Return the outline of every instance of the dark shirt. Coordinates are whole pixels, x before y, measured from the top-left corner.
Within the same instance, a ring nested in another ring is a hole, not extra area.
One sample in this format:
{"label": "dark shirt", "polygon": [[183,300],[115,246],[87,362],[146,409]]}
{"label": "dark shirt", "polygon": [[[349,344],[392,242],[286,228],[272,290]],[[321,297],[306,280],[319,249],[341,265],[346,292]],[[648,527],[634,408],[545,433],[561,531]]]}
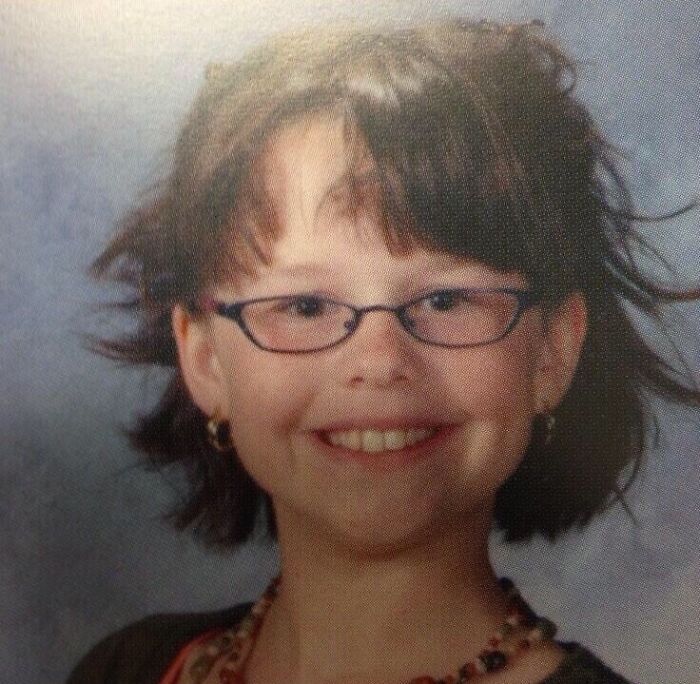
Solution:
{"label": "dark shirt", "polygon": [[[97,644],[78,664],[65,684],[158,684],[168,667],[186,643],[207,631],[219,628],[230,628],[243,618],[253,604],[245,603],[230,609],[213,613],[173,614],[156,615],[145,618],[110,635]],[[631,684],[606,666],[590,651],[576,642],[557,642],[568,653],[555,672],[548,676],[541,684]]]}

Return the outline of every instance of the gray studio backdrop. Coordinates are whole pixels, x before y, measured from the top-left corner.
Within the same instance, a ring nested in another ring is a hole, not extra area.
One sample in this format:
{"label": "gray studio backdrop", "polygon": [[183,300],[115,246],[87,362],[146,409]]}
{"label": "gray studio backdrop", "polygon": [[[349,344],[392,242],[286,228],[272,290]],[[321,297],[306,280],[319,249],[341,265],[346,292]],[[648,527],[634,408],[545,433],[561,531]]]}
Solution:
{"label": "gray studio backdrop", "polygon": [[[5,2],[0,7],[0,352],[0,441],[2,448],[0,491],[0,681],[18,684],[61,682],[78,657],[107,632],[151,612],[215,609],[257,596],[276,569],[276,550],[252,546],[237,554],[206,554],[185,535],[174,534],[157,518],[179,484],[132,468],[135,459],[116,427],[154,397],[163,377],[121,370],[81,349],[79,331],[105,329],[88,307],[107,296],[82,275],[121,213],[164,170],[173,137],[202,78],[205,63],[233,57],[267,33],[299,23],[369,15],[403,21],[446,12],[517,18],[540,17],[584,65],[579,90],[614,141],[630,156],[627,167],[644,210],[661,212],[698,195],[700,159],[699,67],[700,5],[693,0],[619,0],[523,2],[257,2],[92,1]],[[492,547],[497,570],[514,578],[533,605],[560,625],[559,638],[580,640],[629,678],[648,684],[667,682],[697,684],[700,667],[700,469],[698,428],[690,414],[661,407],[664,437],[629,498],[641,526],[635,529],[620,507],[554,545],[541,541],[512,548]],[[644,229],[651,235],[658,231],[663,252],[690,277],[698,273],[700,212]],[[700,320],[699,307],[686,305],[681,349],[696,370],[700,353],[690,333]]]}

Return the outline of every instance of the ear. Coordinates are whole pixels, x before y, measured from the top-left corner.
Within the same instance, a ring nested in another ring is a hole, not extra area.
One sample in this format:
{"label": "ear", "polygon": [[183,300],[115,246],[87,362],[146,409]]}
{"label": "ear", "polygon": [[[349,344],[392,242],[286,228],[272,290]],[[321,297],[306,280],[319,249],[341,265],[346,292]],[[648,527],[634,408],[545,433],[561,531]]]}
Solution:
{"label": "ear", "polygon": [[553,410],[560,402],[565,395],[574,377],[587,331],[587,307],[583,295],[579,292],[573,293],[552,311],[543,315],[543,326],[544,342],[538,367],[537,392],[538,410]]}
{"label": "ear", "polygon": [[179,364],[183,378],[194,403],[207,415],[212,415],[216,411],[226,411],[224,375],[213,344],[213,334],[205,319],[196,319],[178,303],[173,308],[171,319],[172,328],[177,347]]}

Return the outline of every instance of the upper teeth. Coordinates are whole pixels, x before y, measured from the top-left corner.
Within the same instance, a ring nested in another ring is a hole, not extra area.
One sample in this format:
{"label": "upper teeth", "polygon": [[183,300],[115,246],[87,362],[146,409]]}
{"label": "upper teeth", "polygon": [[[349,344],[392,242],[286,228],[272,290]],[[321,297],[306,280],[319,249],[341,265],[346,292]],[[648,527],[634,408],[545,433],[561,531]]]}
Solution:
{"label": "upper teeth", "polygon": [[372,430],[360,430],[340,431],[327,433],[328,440],[333,444],[354,450],[369,452],[377,452],[387,450],[397,450],[426,439],[437,432],[439,428],[429,428],[427,429],[417,429],[382,431]]}

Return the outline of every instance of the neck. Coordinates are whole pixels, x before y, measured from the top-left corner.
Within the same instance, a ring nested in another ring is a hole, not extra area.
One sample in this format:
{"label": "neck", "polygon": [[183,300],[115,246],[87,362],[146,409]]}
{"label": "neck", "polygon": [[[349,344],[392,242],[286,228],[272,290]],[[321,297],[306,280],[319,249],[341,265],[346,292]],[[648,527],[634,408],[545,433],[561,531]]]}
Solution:
{"label": "neck", "polygon": [[288,681],[318,682],[363,680],[368,681],[406,681],[420,674],[443,675],[454,671],[476,654],[505,619],[506,599],[498,584],[488,557],[488,535],[491,517],[485,514],[472,522],[443,530],[442,534],[399,548],[359,551],[331,538],[309,533],[308,528],[294,523],[293,515],[277,515],[283,579],[277,596],[264,621],[250,663],[262,663],[264,653],[275,654],[264,658],[265,662],[284,663]]}

